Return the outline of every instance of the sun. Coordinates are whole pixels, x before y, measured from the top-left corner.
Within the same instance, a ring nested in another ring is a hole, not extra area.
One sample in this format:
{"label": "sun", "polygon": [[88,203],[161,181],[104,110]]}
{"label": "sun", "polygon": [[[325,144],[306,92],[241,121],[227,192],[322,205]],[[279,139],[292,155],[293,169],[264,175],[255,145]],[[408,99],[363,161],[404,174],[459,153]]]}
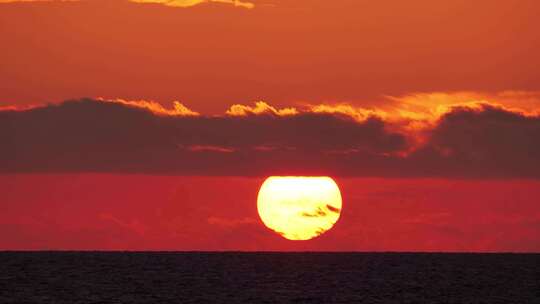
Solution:
{"label": "sun", "polygon": [[339,188],[333,179],[329,177],[280,176],[273,176],[266,179],[259,190],[257,205],[259,215],[265,226],[289,240],[308,240],[318,236],[332,228],[339,218],[342,207],[342,199]]}

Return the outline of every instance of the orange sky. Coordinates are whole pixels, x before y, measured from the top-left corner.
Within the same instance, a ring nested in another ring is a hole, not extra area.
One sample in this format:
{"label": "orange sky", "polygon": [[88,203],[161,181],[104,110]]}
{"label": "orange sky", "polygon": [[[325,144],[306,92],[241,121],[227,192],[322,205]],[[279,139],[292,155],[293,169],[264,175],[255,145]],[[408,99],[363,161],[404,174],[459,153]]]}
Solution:
{"label": "orange sky", "polygon": [[538,33],[540,22],[536,16],[540,6],[535,0],[505,1],[364,1],[354,0],[324,1],[254,0],[255,8],[249,9],[223,3],[205,3],[187,8],[109,0],[76,2],[33,2],[0,4],[0,36],[2,40],[2,60],[0,64],[0,101],[1,105],[58,102],[71,98],[92,97],[155,100],[168,106],[175,100],[179,100],[194,110],[208,114],[221,113],[232,104],[264,100],[279,107],[299,103],[327,103],[344,102],[364,106],[384,104],[386,95],[399,96],[417,92],[440,92],[471,91],[479,93],[495,93],[503,91],[539,91],[540,41]]}

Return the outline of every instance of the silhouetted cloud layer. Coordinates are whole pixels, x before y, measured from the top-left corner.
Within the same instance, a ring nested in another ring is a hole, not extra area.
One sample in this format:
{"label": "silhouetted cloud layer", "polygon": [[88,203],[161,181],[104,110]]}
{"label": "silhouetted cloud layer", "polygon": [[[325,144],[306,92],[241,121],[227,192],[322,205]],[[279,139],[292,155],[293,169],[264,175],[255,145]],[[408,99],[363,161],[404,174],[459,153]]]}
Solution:
{"label": "silhouetted cloud layer", "polygon": [[[277,109],[261,102],[254,107],[235,105],[223,116],[203,116],[176,102],[174,110],[167,110],[148,102],[113,101],[84,99],[20,110],[7,108],[0,112],[0,137],[3,148],[0,152],[0,172],[103,172],[196,175],[223,175],[242,176],[265,175],[306,175],[319,174],[343,176],[423,176],[496,178],[505,177],[540,177],[540,144],[537,138],[540,133],[540,117],[489,104],[478,104],[451,107],[427,128],[416,130],[394,120],[386,120],[373,113],[358,117],[359,109],[353,113],[335,110],[340,108],[315,106],[303,109]],[[415,139],[423,137],[419,144]]]}

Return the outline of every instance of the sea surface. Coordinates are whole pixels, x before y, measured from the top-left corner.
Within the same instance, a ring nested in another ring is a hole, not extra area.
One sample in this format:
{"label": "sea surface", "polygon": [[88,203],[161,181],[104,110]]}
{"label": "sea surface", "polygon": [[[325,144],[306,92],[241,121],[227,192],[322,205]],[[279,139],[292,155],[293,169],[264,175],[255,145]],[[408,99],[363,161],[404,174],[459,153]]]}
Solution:
{"label": "sea surface", "polygon": [[540,254],[442,254],[420,253],[169,253],[129,252],[0,252],[0,303],[491,303],[540,303]]}

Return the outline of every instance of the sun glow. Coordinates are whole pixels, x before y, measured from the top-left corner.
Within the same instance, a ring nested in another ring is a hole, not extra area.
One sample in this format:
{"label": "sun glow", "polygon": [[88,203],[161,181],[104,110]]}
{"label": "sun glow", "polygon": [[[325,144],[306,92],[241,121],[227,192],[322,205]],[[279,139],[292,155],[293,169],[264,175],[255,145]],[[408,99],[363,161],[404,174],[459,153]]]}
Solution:
{"label": "sun glow", "polygon": [[307,240],[318,236],[332,228],[339,218],[342,207],[342,198],[338,187],[334,180],[329,177],[296,177],[292,176],[284,177],[274,176],[266,179],[259,191],[257,204],[258,212],[263,223],[270,229],[290,240]]}

